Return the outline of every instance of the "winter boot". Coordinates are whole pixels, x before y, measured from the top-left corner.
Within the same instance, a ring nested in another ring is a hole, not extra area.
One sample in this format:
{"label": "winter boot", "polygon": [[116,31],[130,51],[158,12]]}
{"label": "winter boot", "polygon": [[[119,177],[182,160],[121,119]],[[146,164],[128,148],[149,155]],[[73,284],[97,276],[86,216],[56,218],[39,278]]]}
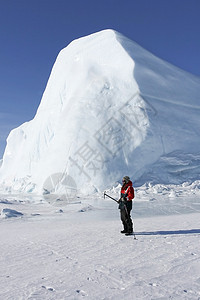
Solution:
{"label": "winter boot", "polygon": [[133,230],[132,232],[126,232],[125,235],[128,236],[133,234]]}

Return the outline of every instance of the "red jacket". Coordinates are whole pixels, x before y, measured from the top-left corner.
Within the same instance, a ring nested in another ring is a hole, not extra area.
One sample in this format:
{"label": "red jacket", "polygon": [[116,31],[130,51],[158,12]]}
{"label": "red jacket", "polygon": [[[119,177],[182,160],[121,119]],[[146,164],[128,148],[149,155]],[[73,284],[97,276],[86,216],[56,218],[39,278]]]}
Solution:
{"label": "red jacket", "polygon": [[130,180],[129,182],[122,185],[121,192],[121,197],[125,196],[129,202],[130,201],[134,198],[134,188],[132,187],[132,183]]}

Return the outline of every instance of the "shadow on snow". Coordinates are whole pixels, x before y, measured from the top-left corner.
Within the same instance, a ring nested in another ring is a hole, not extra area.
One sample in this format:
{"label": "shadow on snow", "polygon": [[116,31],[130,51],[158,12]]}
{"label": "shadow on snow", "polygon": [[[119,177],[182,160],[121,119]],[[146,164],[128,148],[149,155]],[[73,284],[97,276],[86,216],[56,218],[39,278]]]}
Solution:
{"label": "shadow on snow", "polygon": [[177,235],[194,234],[200,234],[200,229],[193,229],[189,230],[183,230],[167,231],[160,231],[144,232],[138,232],[134,234],[138,235]]}

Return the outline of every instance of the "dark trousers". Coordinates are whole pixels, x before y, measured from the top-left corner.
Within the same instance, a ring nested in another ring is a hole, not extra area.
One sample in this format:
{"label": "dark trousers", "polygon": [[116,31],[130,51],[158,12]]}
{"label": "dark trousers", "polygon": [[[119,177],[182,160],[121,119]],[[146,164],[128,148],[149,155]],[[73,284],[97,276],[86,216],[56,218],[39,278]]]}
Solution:
{"label": "dark trousers", "polygon": [[120,207],[120,214],[122,223],[124,227],[124,230],[127,232],[131,232],[132,234],[133,230],[133,225],[130,213],[132,209],[132,201],[127,201],[124,205]]}

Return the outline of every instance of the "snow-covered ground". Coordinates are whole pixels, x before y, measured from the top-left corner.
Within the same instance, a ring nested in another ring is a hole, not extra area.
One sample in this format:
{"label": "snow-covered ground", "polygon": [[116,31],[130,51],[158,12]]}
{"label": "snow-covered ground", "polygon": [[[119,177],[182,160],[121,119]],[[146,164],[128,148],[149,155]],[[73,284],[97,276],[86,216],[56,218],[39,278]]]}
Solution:
{"label": "snow-covered ground", "polygon": [[[39,107],[34,119],[21,125],[10,133],[3,158],[0,162],[0,192],[0,221],[0,300],[24,300],[29,299],[52,300],[97,299],[130,300],[200,299],[200,142],[199,100],[200,86],[200,79],[177,68],[161,60],[120,34],[112,30],[106,30],[74,41],[60,52],[53,68]],[[122,227],[116,202],[108,198],[104,199],[102,192],[108,187],[107,193],[118,200],[120,188],[119,181],[125,175],[129,175],[134,183],[136,194],[132,213],[136,239],[132,236],[125,236],[120,233]]]}
{"label": "snow-covered ground", "polygon": [[[120,233],[121,227],[117,205],[114,201],[97,194],[83,198],[74,199],[73,203],[55,206],[46,202],[43,198],[24,195],[1,195],[0,206],[1,211],[0,222],[0,250],[1,254],[0,269],[0,299],[20,300],[31,299],[60,299],[123,299],[127,300],[132,299],[200,299],[200,207],[199,198],[200,194],[199,181],[191,185],[185,184],[177,186],[152,185],[145,185],[136,189],[136,196],[132,213],[137,240],[132,236],[126,237]],[[106,192],[114,197],[118,197],[119,187]],[[17,211],[24,215],[15,216]]]}

